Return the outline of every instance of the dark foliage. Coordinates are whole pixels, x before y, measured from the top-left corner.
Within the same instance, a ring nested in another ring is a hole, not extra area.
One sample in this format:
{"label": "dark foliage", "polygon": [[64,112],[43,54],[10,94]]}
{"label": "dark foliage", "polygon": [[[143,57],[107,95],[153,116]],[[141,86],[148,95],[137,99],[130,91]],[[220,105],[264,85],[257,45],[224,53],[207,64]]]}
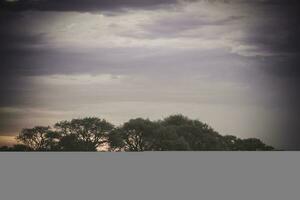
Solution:
{"label": "dark foliage", "polygon": [[23,129],[16,139],[21,143],[10,147],[5,146],[0,147],[0,151],[100,151],[170,151],[267,151],[274,150],[274,148],[265,144],[257,138],[242,139],[229,135],[223,136],[216,132],[208,125],[197,120],[193,120],[181,115],[173,115],[159,121],[152,121],[140,118],[130,120],[119,127],[115,127],[110,123],[104,120],[97,118],[92,118],[74,119],[70,121],[63,121],[56,124],[53,128],[49,127],[44,127],[38,126],[31,129]]}
{"label": "dark foliage", "polygon": [[0,147],[0,151],[6,151],[21,152],[32,151],[34,150],[29,147],[25,145],[21,144],[17,144],[11,147],[5,146]]}

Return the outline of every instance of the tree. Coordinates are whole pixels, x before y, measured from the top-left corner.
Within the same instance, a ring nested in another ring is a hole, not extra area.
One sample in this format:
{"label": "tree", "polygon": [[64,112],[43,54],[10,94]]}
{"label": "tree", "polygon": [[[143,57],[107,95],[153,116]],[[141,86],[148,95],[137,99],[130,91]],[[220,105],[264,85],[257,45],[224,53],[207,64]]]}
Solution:
{"label": "tree", "polygon": [[265,144],[258,139],[254,138],[250,138],[246,139],[238,139],[235,145],[235,146],[234,150],[245,151],[265,151],[274,150],[274,148]]}
{"label": "tree", "polygon": [[238,150],[238,147],[237,142],[241,139],[239,139],[235,136],[229,135],[225,135],[223,138],[224,150],[234,151]]}
{"label": "tree", "polygon": [[19,152],[28,151],[32,151],[34,150],[29,147],[25,145],[21,144],[17,144],[10,148],[10,151],[21,151]]}
{"label": "tree", "polygon": [[161,120],[162,125],[167,126],[176,126],[189,125],[193,125],[193,121],[191,120],[187,117],[180,114],[176,114],[178,115],[172,115],[168,117],[166,117],[162,122]]}
{"label": "tree", "polygon": [[182,151],[191,150],[189,143],[186,140],[182,135],[181,137],[179,133],[178,135],[178,130],[174,127],[165,127],[161,126],[155,133],[154,138],[153,150],[158,151]]}
{"label": "tree", "polygon": [[16,152],[20,151],[21,152],[28,151],[32,151],[34,150],[29,147],[25,145],[21,144],[15,144],[14,146],[10,147],[6,146],[0,147],[0,151],[11,151]]}
{"label": "tree", "polygon": [[114,127],[113,125],[106,121],[98,118],[84,118],[82,119],[74,119],[70,121],[63,121],[56,124],[55,127],[57,132],[60,136],[59,147],[64,151],[97,151],[98,148],[106,144],[108,136],[110,132]]}
{"label": "tree", "polygon": [[224,146],[222,142],[222,136],[215,131],[209,126],[207,124],[203,123],[198,120],[192,120],[182,115],[173,115],[166,118],[161,122],[164,127],[171,127],[176,130],[178,137],[180,137],[184,139],[188,145],[189,146],[189,150],[197,151],[202,150],[223,150]]}
{"label": "tree", "polygon": [[154,132],[157,127],[157,123],[151,121],[147,119],[138,118],[136,119],[132,119],[127,122],[121,127],[113,131],[109,138],[109,141],[111,149],[114,150],[119,149],[117,150],[132,151],[149,151],[153,150],[154,134]]}
{"label": "tree", "polygon": [[44,151],[51,150],[51,146],[53,142],[53,138],[51,137],[50,137],[53,133],[53,132],[50,127],[48,127],[38,126],[31,129],[23,129],[19,135],[17,136],[17,140],[31,149],[37,151]]}
{"label": "tree", "polygon": [[1,146],[0,149],[0,151],[9,151],[10,149],[10,147],[6,146]]}
{"label": "tree", "polygon": [[48,127],[38,126],[31,129],[23,129],[17,137],[20,144],[10,147],[0,147],[0,151],[96,151],[101,149],[105,151],[216,151],[265,151],[274,150],[274,148],[265,144],[260,140],[255,138],[241,139],[235,136],[229,135],[221,135],[208,125],[198,120],[193,120],[181,115],[172,115],[162,120],[155,121],[139,118],[130,120],[122,125],[116,128],[110,123],[103,119],[95,118],[74,119],[70,121],[62,121],[55,124],[54,128]]}

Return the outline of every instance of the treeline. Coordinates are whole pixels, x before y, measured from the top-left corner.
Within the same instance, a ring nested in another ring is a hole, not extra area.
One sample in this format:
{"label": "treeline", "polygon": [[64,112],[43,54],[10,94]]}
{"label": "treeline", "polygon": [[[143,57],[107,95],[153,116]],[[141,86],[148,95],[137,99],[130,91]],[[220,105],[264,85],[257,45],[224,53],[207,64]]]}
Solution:
{"label": "treeline", "polygon": [[0,148],[0,151],[263,151],[274,150],[274,148],[265,144],[257,138],[241,139],[231,135],[222,136],[208,125],[198,120],[193,120],[181,115],[172,115],[162,120],[154,121],[140,118],[132,119],[120,126],[115,126],[103,119],[95,118],[74,119],[70,121],[62,121],[57,123],[52,127],[39,126],[29,129],[23,129],[17,137],[18,144],[11,147],[4,146]]}

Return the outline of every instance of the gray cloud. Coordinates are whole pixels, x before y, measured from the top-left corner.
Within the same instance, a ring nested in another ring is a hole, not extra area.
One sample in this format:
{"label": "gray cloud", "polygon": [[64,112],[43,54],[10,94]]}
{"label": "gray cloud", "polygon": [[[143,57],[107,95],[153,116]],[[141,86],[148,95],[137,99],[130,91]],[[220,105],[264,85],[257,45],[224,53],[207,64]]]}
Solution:
{"label": "gray cloud", "polygon": [[[144,34],[138,36],[149,38],[160,38],[183,37],[199,37],[200,32],[192,34],[190,33],[184,33],[187,31],[201,28],[205,29],[210,27],[208,26],[225,26],[235,22],[235,21],[243,19],[243,16],[229,16],[223,19],[215,19],[207,18],[207,16],[199,16],[195,17],[191,16],[180,16],[180,15],[175,18],[169,18],[161,19],[150,24],[144,24],[140,26],[145,30]],[[135,35],[128,33],[130,34],[125,34],[128,36],[136,37]],[[213,37],[211,34],[209,38]],[[220,37],[215,35],[214,35],[216,37]]]}
{"label": "gray cloud", "polygon": [[[195,0],[181,4],[176,1],[105,0],[73,1],[68,0],[54,1],[21,1],[9,2],[1,0],[0,6],[3,11],[0,15],[1,70],[0,77],[0,108],[0,134],[11,134],[26,126],[31,126],[35,123],[48,124],[60,119],[89,115],[102,115],[113,121],[121,122],[131,117],[143,116],[157,118],[177,111],[207,121],[222,132],[242,136],[256,136],[291,149],[300,148],[299,139],[296,133],[298,129],[299,97],[300,74],[299,67],[299,47],[298,4],[293,1],[250,1],[237,0],[218,4],[219,1],[205,1],[200,7]],[[276,142],[274,138],[281,136],[284,131],[286,141]],[[162,5],[174,5],[173,10]],[[98,11],[105,11],[104,17],[100,16]],[[184,10],[186,5],[194,11]],[[119,12],[128,9],[132,12]],[[76,14],[65,11],[76,11]],[[103,23],[98,23],[101,18]]]}

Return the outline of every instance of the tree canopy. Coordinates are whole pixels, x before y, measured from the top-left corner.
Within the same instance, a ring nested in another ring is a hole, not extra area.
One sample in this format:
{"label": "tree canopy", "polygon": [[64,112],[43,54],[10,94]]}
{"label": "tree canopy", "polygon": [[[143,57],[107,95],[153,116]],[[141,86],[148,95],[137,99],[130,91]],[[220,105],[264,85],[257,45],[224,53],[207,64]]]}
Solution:
{"label": "tree canopy", "polygon": [[103,119],[94,117],[90,118],[74,119],[70,121],[62,121],[57,123],[52,127],[37,126],[33,128],[23,129],[16,138],[20,142],[12,147],[0,147],[0,151],[130,151],[134,151],[138,152],[143,151],[265,151],[274,150],[274,148],[265,144],[260,140],[256,138],[241,139],[231,135],[222,135],[217,132],[207,124],[197,120],[193,120],[181,115],[172,115],[162,120],[154,121],[140,118],[132,119],[119,126],[115,126]]}

